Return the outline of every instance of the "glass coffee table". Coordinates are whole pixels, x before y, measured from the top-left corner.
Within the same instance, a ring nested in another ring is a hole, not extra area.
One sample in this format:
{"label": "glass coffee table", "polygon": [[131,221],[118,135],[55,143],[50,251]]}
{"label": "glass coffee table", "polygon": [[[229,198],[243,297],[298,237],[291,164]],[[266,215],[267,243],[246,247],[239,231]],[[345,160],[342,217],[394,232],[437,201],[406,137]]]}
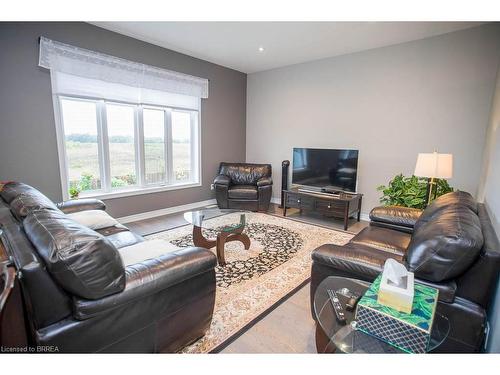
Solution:
{"label": "glass coffee table", "polygon": [[[186,212],[184,215],[184,219],[193,225],[193,242],[195,246],[202,247],[209,249],[215,247],[219,265],[225,265],[224,248],[226,242],[237,241],[242,242],[247,251],[250,246],[250,240],[247,234],[243,233],[246,222],[246,215],[249,211],[230,209],[209,208],[205,209]],[[224,216],[224,220],[228,223],[221,227],[215,228],[207,221],[220,216]],[[202,233],[202,229],[211,229],[217,231],[217,236],[215,240],[206,238]]]}
{"label": "glass coffee table", "polygon": [[[363,295],[371,284],[367,282],[343,277],[332,276],[327,278],[321,282],[316,290],[314,298],[314,311],[316,319],[316,342],[318,353],[340,352],[343,353],[403,353],[402,351],[391,345],[381,340],[356,329],[355,312],[346,310],[346,303],[349,298],[343,295],[350,292],[357,295]],[[427,348],[427,352],[431,352],[444,342],[448,335],[450,329],[450,325],[448,319],[440,313],[436,312],[431,333],[431,338]],[[344,308],[347,321],[345,325],[339,323],[336,318],[335,312],[329,298],[327,290],[331,289],[336,292]]]}

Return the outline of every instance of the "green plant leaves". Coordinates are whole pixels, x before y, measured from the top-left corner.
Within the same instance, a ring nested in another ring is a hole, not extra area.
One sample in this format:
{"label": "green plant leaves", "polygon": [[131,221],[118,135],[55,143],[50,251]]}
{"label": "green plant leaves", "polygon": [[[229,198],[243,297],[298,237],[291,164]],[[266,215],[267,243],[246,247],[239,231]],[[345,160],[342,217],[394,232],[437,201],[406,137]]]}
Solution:
{"label": "green plant leaves", "polygon": [[78,197],[80,193],[80,189],[76,187],[70,187],[69,190],[70,197],[71,199],[78,198]]}
{"label": "green plant leaves", "polygon": [[[377,191],[381,191],[383,195],[380,199],[380,203],[387,205],[392,205],[416,208],[422,209],[426,207],[427,180],[428,179],[414,176],[408,177],[403,176],[403,174],[399,174],[392,179],[387,186],[382,185],[377,187]],[[454,190],[452,187],[450,187],[447,181],[442,179],[436,179],[437,189],[436,197],[445,194]]]}

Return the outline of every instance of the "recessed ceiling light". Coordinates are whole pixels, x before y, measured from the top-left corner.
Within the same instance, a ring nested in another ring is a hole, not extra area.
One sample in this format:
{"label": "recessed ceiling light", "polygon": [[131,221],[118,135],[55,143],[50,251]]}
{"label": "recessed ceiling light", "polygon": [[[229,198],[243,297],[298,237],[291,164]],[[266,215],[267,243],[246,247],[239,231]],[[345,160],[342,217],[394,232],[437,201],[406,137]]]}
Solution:
{"label": "recessed ceiling light", "polygon": [[262,46],[258,48],[259,53],[260,52],[264,52],[264,48]]}

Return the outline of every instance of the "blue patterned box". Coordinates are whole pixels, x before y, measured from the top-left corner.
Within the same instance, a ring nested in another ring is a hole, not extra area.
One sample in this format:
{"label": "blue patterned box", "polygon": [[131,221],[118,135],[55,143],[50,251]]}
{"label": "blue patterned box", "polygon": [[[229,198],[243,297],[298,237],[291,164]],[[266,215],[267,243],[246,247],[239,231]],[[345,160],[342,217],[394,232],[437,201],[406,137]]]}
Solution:
{"label": "blue patterned box", "polygon": [[390,344],[403,351],[410,353],[426,353],[428,346],[435,312],[438,299],[438,290],[418,283],[414,283],[414,297],[412,311],[410,314],[398,311],[392,308],[382,305],[377,302],[377,296],[381,279],[380,274],[357,304],[356,319],[357,324],[356,328],[368,334],[376,337]]}

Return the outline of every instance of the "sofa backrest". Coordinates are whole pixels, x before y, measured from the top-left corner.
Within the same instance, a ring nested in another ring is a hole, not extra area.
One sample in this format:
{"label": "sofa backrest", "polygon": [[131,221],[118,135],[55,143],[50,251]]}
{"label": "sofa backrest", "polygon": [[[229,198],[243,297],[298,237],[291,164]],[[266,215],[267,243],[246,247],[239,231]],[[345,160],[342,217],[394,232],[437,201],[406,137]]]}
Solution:
{"label": "sofa backrest", "polygon": [[7,204],[0,200],[0,219],[1,239],[5,247],[13,259],[18,271],[18,276],[22,289],[24,302],[31,324],[37,329],[45,327],[59,321],[72,314],[71,301],[70,297],[54,280],[51,275],[47,272],[45,264],[38,254],[36,250],[26,236],[21,224],[14,218]]}
{"label": "sofa backrest", "polygon": [[122,260],[117,250],[107,238],[67,217],[64,213],[51,210],[38,210],[30,213],[24,220],[23,224],[26,234],[47,266],[48,270],[61,287],[71,294],[88,299],[99,299],[106,296],[123,291],[125,287],[125,272]]}
{"label": "sofa backrest", "polygon": [[219,174],[228,176],[231,180],[231,184],[240,185],[256,185],[258,180],[264,177],[271,177],[272,172],[272,168],[270,164],[261,164],[239,163],[229,163],[224,162],[220,163]]}
{"label": "sofa backrest", "polygon": [[36,256],[42,259],[51,277],[57,282],[58,286],[70,294],[89,299],[98,299],[122,291],[125,286],[125,273],[123,263],[115,246],[104,236],[72,220],[56,207],[54,203],[35,188],[19,182],[9,182],[0,185],[0,197],[10,208],[11,213],[22,225],[23,232],[35,250]]}
{"label": "sofa backrest", "polygon": [[40,192],[38,190],[28,185],[21,182],[11,181],[5,182],[0,182],[0,197],[8,204],[18,196],[23,193],[30,193],[35,194]]}
{"label": "sofa backrest", "polygon": [[434,200],[422,213],[417,221],[414,226],[414,230],[416,230],[421,226],[427,223],[433,219],[442,210],[453,205],[455,205],[468,208],[477,214],[477,204],[475,200],[468,192],[460,191],[455,191],[443,195]]}
{"label": "sofa backrest", "polygon": [[500,243],[488,214],[487,210],[484,204],[478,204],[478,215],[481,225],[484,241],[483,246],[478,257],[472,266],[456,280],[457,287],[456,296],[461,297],[474,302],[486,309],[492,306],[492,301],[495,296],[495,291],[498,284],[500,269]]}
{"label": "sofa backrest", "polygon": [[439,282],[455,278],[461,275],[473,265],[480,253],[484,242],[480,221],[477,212],[477,205],[469,193],[462,192],[452,192],[440,197],[423,212],[416,224],[406,255],[406,261],[409,269],[414,272],[416,277],[433,282]]}
{"label": "sofa backrest", "polygon": [[54,203],[37,189],[23,183],[17,182],[9,182],[0,185],[0,196],[10,207],[10,209],[13,214],[19,221],[23,221],[26,216],[31,212],[36,210],[45,209],[57,211],[61,212]]}

